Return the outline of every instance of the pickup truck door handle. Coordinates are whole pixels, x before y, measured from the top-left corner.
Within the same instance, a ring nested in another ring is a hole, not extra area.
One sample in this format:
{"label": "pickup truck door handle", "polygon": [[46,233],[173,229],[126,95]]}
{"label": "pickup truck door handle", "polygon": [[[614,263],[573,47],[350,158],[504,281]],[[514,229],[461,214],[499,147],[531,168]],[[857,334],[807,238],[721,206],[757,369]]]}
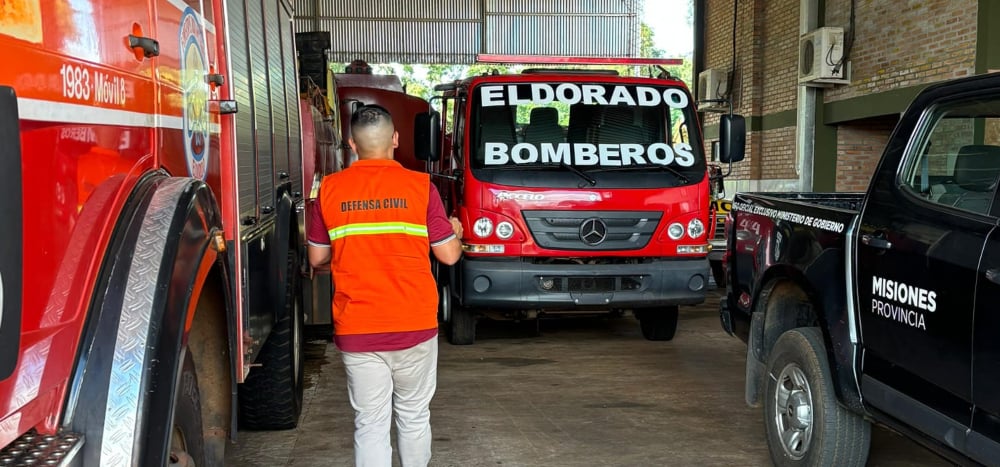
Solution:
{"label": "pickup truck door handle", "polygon": [[985,277],[990,281],[997,284],[1000,284],[1000,268],[993,268],[985,270]]}
{"label": "pickup truck door handle", "polygon": [[862,244],[876,248],[883,249],[891,249],[893,244],[884,238],[883,234],[865,234],[861,236],[861,240]]}

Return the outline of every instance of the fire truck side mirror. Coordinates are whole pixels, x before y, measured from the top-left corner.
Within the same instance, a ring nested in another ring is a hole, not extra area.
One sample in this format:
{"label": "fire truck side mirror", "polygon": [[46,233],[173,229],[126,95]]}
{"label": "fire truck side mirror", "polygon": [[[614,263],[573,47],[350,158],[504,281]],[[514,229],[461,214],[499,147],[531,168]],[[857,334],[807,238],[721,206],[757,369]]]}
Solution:
{"label": "fire truck side mirror", "polygon": [[719,160],[724,163],[738,162],[744,159],[745,153],[745,139],[746,135],[745,120],[742,115],[730,114],[721,115],[719,127],[720,149]]}
{"label": "fire truck side mirror", "polygon": [[433,162],[440,160],[441,151],[440,144],[440,115],[438,111],[432,111],[420,113],[415,116],[414,127],[414,143],[415,157],[419,160]]}

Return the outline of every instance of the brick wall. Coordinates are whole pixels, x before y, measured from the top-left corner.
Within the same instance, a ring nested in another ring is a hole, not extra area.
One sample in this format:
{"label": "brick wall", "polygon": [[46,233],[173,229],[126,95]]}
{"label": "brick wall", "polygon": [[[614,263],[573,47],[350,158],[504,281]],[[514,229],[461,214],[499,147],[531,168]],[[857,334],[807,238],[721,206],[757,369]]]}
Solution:
{"label": "brick wall", "polygon": [[[704,36],[706,51],[705,68],[716,68],[730,73],[731,90],[729,96],[733,103],[734,112],[742,114],[748,118],[755,115],[761,115],[762,96],[760,90],[764,80],[762,47],[764,30],[758,24],[763,19],[765,0],[742,0],[735,3],[738,7],[734,51],[733,34],[734,1],[730,0],[706,0],[706,22]],[[760,179],[762,157],[760,150],[763,140],[760,132],[747,132],[746,160],[734,165],[732,179]],[[718,125],[719,113],[706,113],[703,119],[704,125]],[[706,150],[710,151],[712,141],[706,141]]]}
{"label": "brick wall", "polygon": [[[705,37],[706,57],[705,68],[716,68],[730,73],[730,82],[734,86],[730,94],[736,112],[749,115],[755,110],[759,113],[761,98],[759,89],[763,79],[762,66],[764,59],[761,50],[763,43],[763,30],[757,23],[762,20],[765,0],[738,0],[738,21],[736,25],[735,53],[733,45],[733,0],[706,0],[706,18]],[[719,116],[710,114],[706,124],[716,124]],[[733,64],[734,52],[736,60]]]}
{"label": "brick wall", "polygon": [[[854,0],[856,35],[850,57],[852,64],[852,84],[823,90],[824,100],[829,102],[964,76],[974,73],[977,33],[977,13],[979,0]],[[797,104],[797,86],[799,19],[799,0],[737,0],[738,10],[735,53],[737,59],[732,80],[734,108],[748,118],[767,116],[795,109]],[[837,191],[864,191],[896,120],[895,116],[840,125],[838,133]],[[748,134],[747,158],[735,167],[733,180],[759,180],[795,178],[795,126]],[[705,68],[732,69],[733,0],[705,0]],[[848,28],[851,0],[825,0],[824,25]],[[704,125],[717,125],[718,114],[705,114]]]}
{"label": "brick wall", "polygon": [[[850,86],[841,86],[825,91],[825,100],[833,101],[920,84],[935,82],[973,74],[975,66],[978,0],[855,0],[856,36],[850,55],[852,73]],[[826,0],[826,26],[843,26],[848,31],[851,0]]]}
{"label": "brick wall", "polygon": [[795,136],[796,130],[794,126],[761,132],[762,143],[760,152],[762,156],[760,161],[761,171],[759,179],[793,179],[798,177],[796,166]]}
{"label": "brick wall", "polygon": [[763,68],[762,111],[764,115],[794,109],[797,104],[797,87],[799,20],[799,0],[768,0],[764,8],[762,25],[763,33]]}
{"label": "brick wall", "polygon": [[888,116],[876,118],[861,120],[838,126],[837,143],[838,147],[837,156],[836,192],[857,192],[866,190],[892,130],[898,120],[898,116]]}

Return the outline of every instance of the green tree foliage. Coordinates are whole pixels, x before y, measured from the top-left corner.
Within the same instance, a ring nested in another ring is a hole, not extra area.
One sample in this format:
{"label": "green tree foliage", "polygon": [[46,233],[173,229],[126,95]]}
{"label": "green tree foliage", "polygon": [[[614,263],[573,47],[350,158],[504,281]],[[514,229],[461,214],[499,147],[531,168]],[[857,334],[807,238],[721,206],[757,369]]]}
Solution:
{"label": "green tree foliage", "polygon": [[[398,75],[407,93],[429,100],[437,94],[433,91],[435,85],[452,82],[473,76],[496,72],[503,73],[517,73],[527,67],[522,65],[510,66],[487,64],[458,65],[453,64],[373,64],[373,73]],[[653,30],[645,23],[640,23],[639,56],[645,58],[683,58],[683,64],[663,67],[673,76],[678,77],[690,87],[693,78],[692,73],[693,65],[691,56],[681,57],[665,57],[663,50],[656,47]],[[635,66],[596,66],[600,68],[617,70],[619,74],[626,75],[657,76],[660,71],[651,67]],[[568,66],[565,68],[592,68],[594,67],[582,66]],[[690,20],[693,14],[689,5],[688,15]],[[336,67],[334,71],[339,72],[343,67]]]}

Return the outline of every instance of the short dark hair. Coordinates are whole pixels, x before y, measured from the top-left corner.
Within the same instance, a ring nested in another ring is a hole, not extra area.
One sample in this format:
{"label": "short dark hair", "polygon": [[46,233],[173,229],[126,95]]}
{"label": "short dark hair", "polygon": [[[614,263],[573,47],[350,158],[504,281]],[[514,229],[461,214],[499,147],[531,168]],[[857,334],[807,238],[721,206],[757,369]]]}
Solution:
{"label": "short dark hair", "polygon": [[352,130],[356,127],[374,126],[386,122],[392,125],[392,118],[388,110],[381,106],[374,104],[369,104],[362,106],[355,110],[351,117],[351,124]]}

